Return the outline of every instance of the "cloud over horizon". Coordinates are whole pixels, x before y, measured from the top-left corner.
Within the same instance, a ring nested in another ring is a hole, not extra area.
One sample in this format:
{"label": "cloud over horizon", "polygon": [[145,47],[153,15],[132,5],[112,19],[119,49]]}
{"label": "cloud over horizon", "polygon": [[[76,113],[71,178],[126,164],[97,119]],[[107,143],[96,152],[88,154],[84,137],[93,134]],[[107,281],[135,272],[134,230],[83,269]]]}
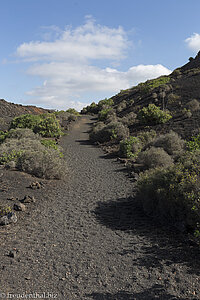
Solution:
{"label": "cloud over horizon", "polygon": [[[27,93],[35,104],[42,104],[47,107],[65,109],[72,106],[80,110],[86,103],[82,100],[91,101],[101,99],[102,95],[108,95],[113,94],[137,84],[142,81],[164,75],[168,75],[171,71],[165,67],[159,64],[155,65],[144,65],[132,66],[126,71],[120,71],[112,67],[114,63],[118,63],[126,57],[131,44],[128,39],[127,34],[122,27],[115,28],[111,28],[97,24],[92,18],[87,18],[85,24],[74,29],[68,27],[63,31],[56,28],[57,32],[56,37],[50,41],[33,41],[19,45],[16,52],[17,56],[23,61],[31,64],[27,71],[29,75],[40,77],[43,81],[42,85],[34,88]],[[95,95],[95,99],[89,99],[90,97]],[[51,37],[50,33],[47,37]]]}
{"label": "cloud over horizon", "polygon": [[187,45],[192,51],[197,52],[200,50],[200,34],[196,33],[194,33],[194,34],[189,37],[190,38],[185,39],[185,41]]}

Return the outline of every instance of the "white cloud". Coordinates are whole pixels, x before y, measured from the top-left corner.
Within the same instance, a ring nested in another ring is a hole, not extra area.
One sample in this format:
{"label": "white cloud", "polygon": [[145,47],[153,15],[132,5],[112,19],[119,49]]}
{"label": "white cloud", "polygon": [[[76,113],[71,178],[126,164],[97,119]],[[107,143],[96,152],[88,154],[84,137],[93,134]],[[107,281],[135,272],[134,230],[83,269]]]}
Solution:
{"label": "white cloud", "polygon": [[[69,27],[65,30],[61,32],[58,38],[59,29],[56,27],[56,38],[52,41],[34,41],[20,45],[17,49],[17,55],[24,61],[35,61],[36,63],[31,65],[27,71],[29,75],[42,77],[44,84],[26,93],[32,98],[32,103],[54,108],[65,109],[72,106],[79,109],[85,105],[82,99],[88,102],[95,100],[101,99],[102,95],[105,97],[113,94],[137,84],[142,81],[164,75],[168,75],[171,71],[161,65],[142,65],[134,66],[123,72],[110,67],[113,63],[117,64],[120,60],[124,58],[130,44],[125,31],[121,27],[117,28],[111,28],[95,24],[94,20],[88,18],[85,24],[74,29]],[[105,67],[99,67],[101,62]],[[54,26],[51,30],[55,30]]]}
{"label": "white cloud", "polygon": [[194,51],[194,52],[198,52],[200,49],[200,34],[196,33],[194,33],[194,34],[190,36],[190,37],[185,40],[185,41],[190,49]]}

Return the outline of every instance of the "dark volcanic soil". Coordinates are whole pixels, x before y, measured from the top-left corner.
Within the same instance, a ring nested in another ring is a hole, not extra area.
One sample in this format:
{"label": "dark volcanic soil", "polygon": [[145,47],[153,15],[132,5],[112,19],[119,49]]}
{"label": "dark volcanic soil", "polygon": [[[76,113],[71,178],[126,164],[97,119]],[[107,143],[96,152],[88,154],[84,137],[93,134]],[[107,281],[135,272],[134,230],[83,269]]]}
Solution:
{"label": "dark volcanic soil", "polygon": [[[0,252],[0,293],[6,293],[22,294],[37,293],[44,299],[53,299],[48,293],[56,293],[59,300],[88,299],[104,300],[126,299],[130,300],[135,299],[147,300],[154,299],[200,299],[200,287],[199,248],[180,234],[160,227],[144,216],[133,199],[129,196],[133,194],[134,184],[126,175],[121,164],[114,159],[108,159],[102,150],[89,144],[87,131],[92,121],[89,117],[83,117],[75,125],[68,136],[63,137],[61,143],[65,150],[65,156],[68,167],[68,176],[66,181],[52,181],[44,184],[44,188],[37,190],[32,190],[27,188],[35,179],[30,176],[17,172],[0,170],[1,180],[0,196],[3,202],[14,203],[6,198],[10,196],[16,196],[22,199],[25,194],[34,195],[37,203],[27,204],[27,212],[18,212],[19,222],[15,225],[0,228],[1,239]],[[18,251],[15,258],[9,257],[9,251],[14,248]]]}

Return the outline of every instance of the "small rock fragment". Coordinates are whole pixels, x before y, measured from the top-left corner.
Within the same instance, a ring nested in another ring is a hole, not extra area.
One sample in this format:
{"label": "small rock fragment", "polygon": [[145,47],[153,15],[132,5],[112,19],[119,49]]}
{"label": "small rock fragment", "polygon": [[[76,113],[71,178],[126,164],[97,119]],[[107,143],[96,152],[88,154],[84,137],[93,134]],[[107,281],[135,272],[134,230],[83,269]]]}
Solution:
{"label": "small rock fragment", "polygon": [[15,249],[14,249],[10,251],[8,255],[9,257],[16,258],[17,254],[17,250]]}
{"label": "small rock fragment", "polygon": [[42,184],[36,181],[36,182],[31,183],[29,187],[33,189],[38,189],[42,188]]}
{"label": "small rock fragment", "polygon": [[0,220],[0,225],[7,225],[11,223],[16,223],[17,221],[17,217],[15,213],[13,212],[12,212],[8,213],[8,214],[1,217]]}
{"label": "small rock fragment", "polygon": [[20,211],[25,211],[26,210],[26,206],[24,204],[20,203],[18,204],[14,204],[13,208],[15,209],[13,210]]}
{"label": "small rock fragment", "polygon": [[28,203],[35,202],[36,201],[34,197],[35,196],[26,195],[25,196],[21,201],[23,203]]}
{"label": "small rock fragment", "polygon": [[16,167],[16,162],[15,161],[11,161],[9,162],[5,165],[6,169],[15,169]]}
{"label": "small rock fragment", "polygon": [[15,201],[19,200],[19,198],[17,197],[12,196],[6,199],[8,200]]}

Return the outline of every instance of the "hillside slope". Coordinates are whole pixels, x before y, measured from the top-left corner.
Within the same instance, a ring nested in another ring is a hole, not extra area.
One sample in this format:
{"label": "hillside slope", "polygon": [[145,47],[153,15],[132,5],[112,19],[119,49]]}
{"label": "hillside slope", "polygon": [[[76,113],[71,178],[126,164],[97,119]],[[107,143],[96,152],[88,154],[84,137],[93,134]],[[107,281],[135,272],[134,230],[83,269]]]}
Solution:
{"label": "hillside slope", "polygon": [[[154,104],[164,110],[169,110],[173,117],[166,123],[161,125],[159,124],[153,126],[153,129],[159,132],[168,132],[171,128],[184,138],[187,138],[198,133],[200,126],[200,51],[195,58],[190,60],[191,61],[182,67],[175,70],[168,76],[162,76],[156,79],[147,81],[129,89],[123,90],[116,95],[108,99],[112,105],[108,105],[108,102],[100,101],[98,105],[93,104],[83,110],[82,113],[97,113],[103,109],[112,108],[112,113],[110,109],[109,115],[115,115],[119,118],[127,118],[131,112],[137,114],[142,108],[147,106],[150,104]],[[127,124],[130,130],[130,133],[136,132],[142,129],[137,119],[134,122]]]}
{"label": "hillside slope", "polygon": [[36,107],[37,106],[25,106],[18,104],[10,103],[3,99],[0,99],[0,130],[6,130],[11,119],[17,116],[24,114],[40,114],[49,112],[50,110],[45,109]]}

